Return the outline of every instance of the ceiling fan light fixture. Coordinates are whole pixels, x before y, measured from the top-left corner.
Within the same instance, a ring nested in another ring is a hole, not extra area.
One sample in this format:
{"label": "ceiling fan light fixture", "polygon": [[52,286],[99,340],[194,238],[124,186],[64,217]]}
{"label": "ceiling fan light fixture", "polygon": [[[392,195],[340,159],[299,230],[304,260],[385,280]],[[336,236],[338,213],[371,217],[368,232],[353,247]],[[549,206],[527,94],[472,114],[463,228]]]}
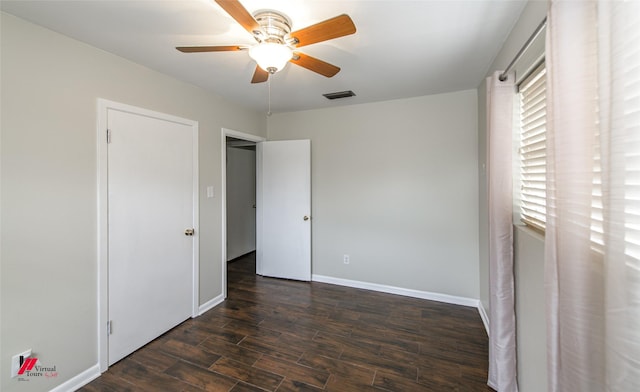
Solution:
{"label": "ceiling fan light fixture", "polygon": [[282,44],[271,42],[263,42],[254,46],[249,49],[249,56],[257,62],[262,69],[272,74],[283,69],[287,62],[292,59],[293,55],[291,48]]}

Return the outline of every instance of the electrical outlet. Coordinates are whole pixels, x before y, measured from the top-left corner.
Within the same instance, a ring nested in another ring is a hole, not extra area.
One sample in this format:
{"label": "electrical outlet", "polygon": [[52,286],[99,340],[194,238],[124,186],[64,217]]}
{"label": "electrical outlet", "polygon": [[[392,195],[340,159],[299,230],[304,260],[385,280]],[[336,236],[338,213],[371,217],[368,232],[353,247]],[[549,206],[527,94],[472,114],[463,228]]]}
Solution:
{"label": "electrical outlet", "polygon": [[[11,364],[11,378],[13,378],[17,376],[20,369],[20,368],[26,359],[30,357],[32,355],[32,351],[33,350],[29,349],[12,357]],[[22,362],[21,360],[22,357]]]}
{"label": "electrical outlet", "polygon": [[343,260],[344,264],[348,264],[350,263],[350,259],[349,255],[344,254],[346,255],[343,256]]}

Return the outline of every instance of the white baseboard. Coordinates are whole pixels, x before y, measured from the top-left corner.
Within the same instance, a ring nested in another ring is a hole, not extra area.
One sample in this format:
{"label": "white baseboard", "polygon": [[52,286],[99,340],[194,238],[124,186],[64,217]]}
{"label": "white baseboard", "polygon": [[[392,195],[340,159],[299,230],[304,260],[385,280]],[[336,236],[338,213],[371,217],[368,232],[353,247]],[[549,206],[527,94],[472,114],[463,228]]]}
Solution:
{"label": "white baseboard", "polygon": [[70,379],[54,388],[49,391],[52,392],[62,392],[75,391],[92,381],[100,376],[100,369],[99,364],[97,364]]}
{"label": "white baseboard", "polygon": [[199,306],[199,310],[198,315],[199,316],[221,303],[225,300],[225,298],[223,294],[218,295],[220,296],[214,297],[214,298]]}
{"label": "white baseboard", "polygon": [[489,336],[489,332],[490,320],[484,307],[481,301],[478,301],[478,310],[486,331],[487,335],[488,336]]}
{"label": "white baseboard", "polygon": [[373,283],[358,281],[313,274],[312,279],[313,281],[363,289],[399,295],[435,301],[458,305],[473,307],[478,307],[479,300],[471,298],[455,296],[444,294],[430,292],[403,288]]}

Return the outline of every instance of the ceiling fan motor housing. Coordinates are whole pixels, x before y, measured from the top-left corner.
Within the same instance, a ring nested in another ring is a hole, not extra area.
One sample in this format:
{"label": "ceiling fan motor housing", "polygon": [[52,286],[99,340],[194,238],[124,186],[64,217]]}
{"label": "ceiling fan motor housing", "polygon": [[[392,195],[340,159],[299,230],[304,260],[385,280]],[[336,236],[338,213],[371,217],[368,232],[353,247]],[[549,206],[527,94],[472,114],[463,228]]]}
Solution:
{"label": "ceiling fan motor housing", "polygon": [[258,42],[269,42],[283,44],[289,44],[285,38],[291,31],[291,20],[283,14],[272,10],[261,10],[254,13],[254,17],[262,29],[262,31],[258,30],[253,32],[255,37]]}

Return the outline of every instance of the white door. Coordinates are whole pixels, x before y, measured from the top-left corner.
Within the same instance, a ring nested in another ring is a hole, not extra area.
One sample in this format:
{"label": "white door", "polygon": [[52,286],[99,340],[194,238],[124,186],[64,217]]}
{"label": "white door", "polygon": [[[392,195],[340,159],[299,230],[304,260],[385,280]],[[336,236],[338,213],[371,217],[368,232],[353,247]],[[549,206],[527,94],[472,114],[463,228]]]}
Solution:
{"label": "white door", "polygon": [[109,109],[107,122],[110,133],[108,153],[108,309],[111,333],[108,340],[108,360],[111,365],[191,316],[193,307],[194,279],[194,236],[185,234],[185,230],[194,228],[194,137],[193,126],[150,116]]}
{"label": "white door", "polygon": [[257,158],[261,163],[258,167],[257,185],[258,189],[257,216],[257,254],[256,265],[257,273],[264,276],[309,281],[311,277],[311,209],[310,140],[291,140],[263,142],[257,145]]}

